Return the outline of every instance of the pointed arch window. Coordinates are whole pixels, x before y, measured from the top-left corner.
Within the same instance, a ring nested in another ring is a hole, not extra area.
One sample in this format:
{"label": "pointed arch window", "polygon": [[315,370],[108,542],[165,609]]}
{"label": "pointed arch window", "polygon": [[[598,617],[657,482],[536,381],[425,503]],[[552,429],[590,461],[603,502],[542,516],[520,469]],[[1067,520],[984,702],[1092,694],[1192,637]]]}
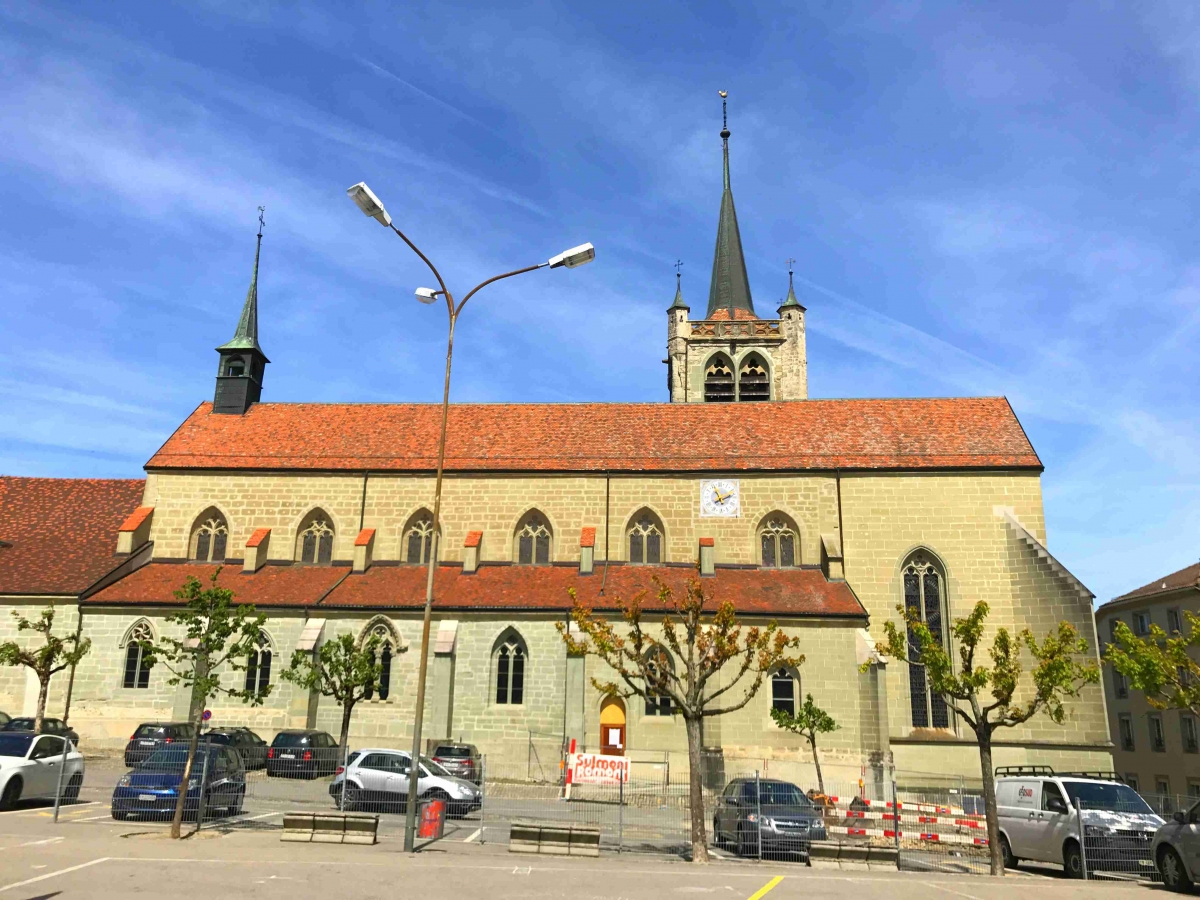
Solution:
{"label": "pointed arch window", "polygon": [[799,564],[799,545],[798,532],[794,524],[788,517],[778,513],[773,513],[765,518],[760,528],[759,540],[762,566],[773,568],[792,568]]}
{"label": "pointed arch window", "polygon": [[660,520],[648,510],[641,510],[634,518],[628,530],[629,562],[635,564],[660,564],[662,560],[663,529]]}
{"label": "pointed arch window", "polygon": [[550,563],[550,556],[552,532],[544,516],[537,512],[532,512],[524,518],[516,533],[517,555],[517,563],[523,565],[543,565]]}
{"label": "pointed arch window", "polygon": [[426,510],[421,510],[411,517],[403,535],[403,544],[406,562],[412,564],[428,564],[434,540],[433,518],[431,513]]}
{"label": "pointed arch window", "polygon": [[782,666],[771,675],[771,701],[772,709],[781,710],[791,716],[795,716],[799,694],[799,681],[795,673]]}
{"label": "pointed arch window", "polygon": [[495,654],[496,689],[495,696],[497,705],[523,705],[525,672],[527,653],[524,641],[514,632],[510,631],[497,642]]}
{"label": "pointed arch window", "polygon": [[645,716],[671,716],[673,712],[672,700],[666,689],[672,679],[674,667],[671,655],[662,646],[654,646],[646,653],[646,679]]}
{"label": "pointed arch window", "polygon": [[266,690],[271,684],[271,679],[273,652],[269,639],[265,641],[248,655],[244,683],[245,692],[260,693]]}
{"label": "pointed arch window", "polygon": [[705,402],[734,402],[735,396],[733,366],[729,358],[721,354],[714,356],[705,370],[704,396]]}
{"label": "pointed arch window", "polygon": [[208,562],[221,562],[225,560],[229,531],[227,521],[221,513],[213,507],[199,516],[193,528],[190,544],[191,553],[190,558],[197,561]]}
{"label": "pointed arch window", "polygon": [[321,511],[310,514],[298,535],[298,554],[300,562],[309,564],[328,565],[332,559],[333,540],[335,532],[328,516]]}
{"label": "pointed arch window", "polygon": [[770,399],[770,384],[768,370],[764,361],[758,354],[751,354],[744,359],[739,367],[738,390],[738,400],[743,402],[750,401],[766,401]]}
{"label": "pointed arch window", "polygon": [[[945,601],[945,584],[944,575],[928,554],[916,553],[903,569],[904,605],[907,613],[916,613],[944,648],[946,644],[944,605]],[[940,695],[934,694],[929,690],[925,668],[909,663],[911,716],[913,728],[927,728],[946,729],[950,727],[947,705]],[[919,652],[919,644],[912,628],[907,628],[908,655],[914,659]]]}
{"label": "pointed arch window", "polygon": [[365,700],[373,700],[377,695],[379,700],[388,700],[390,696],[393,661],[403,650],[398,634],[389,622],[377,620],[364,631],[362,639],[364,643],[373,638],[378,640],[375,661],[380,667],[378,681],[368,687],[364,693]]}
{"label": "pointed arch window", "polygon": [[154,639],[153,631],[149,623],[143,620],[131,626],[125,637],[125,647],[126,651],[123,684],[123,688],[144,689],[149,688],[149,676],[153,661],[149,653],[149,649]]}

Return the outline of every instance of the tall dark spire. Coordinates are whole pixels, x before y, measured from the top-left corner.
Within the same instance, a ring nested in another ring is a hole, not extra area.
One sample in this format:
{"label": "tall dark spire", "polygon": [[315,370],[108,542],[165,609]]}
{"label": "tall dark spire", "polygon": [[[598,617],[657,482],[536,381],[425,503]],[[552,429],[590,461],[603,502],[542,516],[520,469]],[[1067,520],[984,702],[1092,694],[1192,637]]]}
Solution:
{"label": "tall dark spire", "polygon": [[723,128],[720,134],[723,141],[723,186],[708,306],[706,317],[710,319],[720,310],[727,310],[728,317],[756,317],[752,302],[730,183],[727,113],[727,91],[719,91],[722,98]]}
{"label": "tall dark spire", "polygon": [[253,274],[235,333],[231,340],[217,348],[220,358],[212,412],[222,414],[243,414],[260,399],[265,365],[269,362],[258,342],[257,282],[264,222],[264,208],[259,206],[259,225]]}

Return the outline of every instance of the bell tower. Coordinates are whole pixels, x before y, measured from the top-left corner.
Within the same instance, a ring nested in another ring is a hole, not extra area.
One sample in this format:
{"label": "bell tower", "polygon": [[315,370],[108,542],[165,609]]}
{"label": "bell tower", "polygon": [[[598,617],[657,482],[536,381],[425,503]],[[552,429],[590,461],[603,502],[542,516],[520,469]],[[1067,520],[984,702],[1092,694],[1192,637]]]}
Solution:
{"label": "bell tower", "polygon": [[259,226],[252,278],[234,336],[231,340],[217,348],[219,363],[213,405],[213,413],[242,415],[255,403],[260,400],[265,365],[269,362],[258,343],[257,298],[257,282],[264,222],[264,207],[259,207]]}

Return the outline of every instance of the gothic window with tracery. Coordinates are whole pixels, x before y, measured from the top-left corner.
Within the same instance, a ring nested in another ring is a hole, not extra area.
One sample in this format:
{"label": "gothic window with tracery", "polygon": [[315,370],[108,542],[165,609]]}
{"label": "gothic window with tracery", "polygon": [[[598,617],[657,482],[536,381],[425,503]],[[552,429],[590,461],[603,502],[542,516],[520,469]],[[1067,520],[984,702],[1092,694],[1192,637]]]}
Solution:
{"label": "gothic window with tracery", "polygon": [[433,543],[433,515],[426,510],[422,510],[411,518],[404,535],[403,542],[405,550],[405,562],[412,564],[425,564],[429,562],[430,554]]}
{"label": "gothic window with tracery", "polygon": [[301,530],[298,537],[300,562],[304,563],[326,565],[331,562],[334,536],[334,529],[325,513],[317,512],[310,515],[306,525]]}
{"label": "gothic window with tracery", "polygon": [[390,696],[392,665],[394,659],[400,651],[400,644],[396,633],[390,625],[383,621],[377,621],[374,625],[370,626],[364,635],[364,642],[373,638],[377,640],[376,661],[380,668],[380,673],[377,682],[369,686],[364,693],[365,699],[372,700],[377,695],[380,700],[387,700]]}
{"label": "gothic window with tracery", "polygon": [[797,676],[787,668],[781,667],[774,672],[771,677],[771,698],[772,709],[778,709],[794,717],[796,713],[799,683]]}
{"label": "gothic window with tracery", "polygon": [[497,643],[494,653],[496,678],[496,704],[501,705],[523,705],[525,667],[527,654],[525,644],[518,633],[510,629]]}
{"label": "gothic window with tracery", "polygon": [[225,560],[228,537],[228,525],[223,515],[215,509],[210,509],[202,513],[193,529],[191,544],[191,559],[204,562],[220,562]]}
{"label": "gothic window with tracery", "polygon": [[628,531],[629,549],[628,561],[634,564],[658,564],[662,562],[663,531],[659,519],[647,509],[636,514]]}
{"label": "gothic window with tracery", "polygon": [[[944,576],[928,554],[918,552],[912,556],[903,570],[904,605],[907,613],[916,613],[944,648],[946,644]],[[948,707],[942,697],[929,691],[925,668],[909,663],[911,713],[913,728],[950,728]],[[912,628],[907,628],[909,659],[915,659],[919,653],[919,644]]]}
{"label": "gothic window with tracery", "polygon": [[765,519],[760,530],[761,566],[768,567],[790,568],[799,565],[798,547],[799,543],[797,531],[793,523],[787,517],[780,514],[772,514]]}
{"label": "gothic window with tracery", "polygon": [[756,354],[751,354],[743,360],[739,368],[738,401],[765,401],[770,399],[770,387],[768,371],[766,366],[761,357]]}
{"label": "gothic window with tracery", "polygon": [[523,565],[540,565],[549,563],[552,533],[544,517],[540,513],[534,512],[526,515],[517,531],[516,537],[517,547],[517,563]]}
{"label": "gothic window with tracery", "polygon": [[264,640],[259,647],[251,651],[248,657],[244,683],[244,688],[247,692],[260,693],[270,686],[273,652],[269,640]]}
{"label": "gothic window with tracery", "polygon": [[673,661],[670,654],[661,646],[654,646],[646,653],[645,716],[670,716],[673,712],[672,700],[666,689],[670,684],[674,668]]}
{"label": "gothic window with tracery", "polygon": [[146,689],[149,685],[150,670],[153,664],[149,654],[149,648],[154,639],[153,629],[147,621],[143,620],[134,624],[127,633],[125,639],[126,652],[123,684],[124,688]]}
{"label": "gothic window with tracery", "polygon": [[706,402],[733,402],[735,398],[733,367],[729,359],[722,354],[717,354],[710,362],[705,371],[704,398]]}

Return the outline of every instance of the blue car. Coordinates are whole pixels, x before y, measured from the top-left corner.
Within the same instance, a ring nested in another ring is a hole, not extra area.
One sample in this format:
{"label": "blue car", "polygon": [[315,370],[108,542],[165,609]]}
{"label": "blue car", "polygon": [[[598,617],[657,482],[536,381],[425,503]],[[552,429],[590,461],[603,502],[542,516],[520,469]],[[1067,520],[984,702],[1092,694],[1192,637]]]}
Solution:
{"label": "blue car", "polygon": [[[159,748],[135,768],[120,779],[113,793],[111,811],[113,819],[124,820],[133,815],[152,817],[171,817],[174,813],[187,756],[186,746]],[[204,816],[233,815],[241,813],[246,787],[245,770],[239,755],[228,747],[201,744],[197,751],[186,792],[185,818],[193,819],[198,815],[203,798]]]}

